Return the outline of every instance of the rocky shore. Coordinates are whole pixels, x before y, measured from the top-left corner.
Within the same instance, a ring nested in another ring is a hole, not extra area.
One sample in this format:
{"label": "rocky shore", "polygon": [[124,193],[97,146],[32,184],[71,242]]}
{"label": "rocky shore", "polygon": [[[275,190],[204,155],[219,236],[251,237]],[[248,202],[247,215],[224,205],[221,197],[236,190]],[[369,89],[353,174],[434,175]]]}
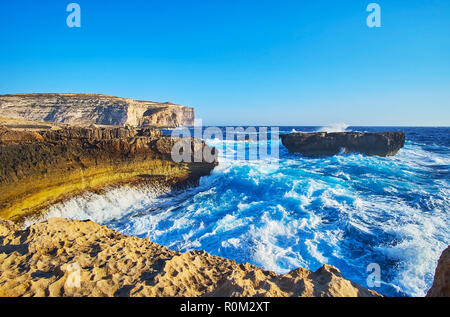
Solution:
{"label": "rocky shore", "polygon": [[371,133],[349,132],[340,132],[328,133],[324,132],[310,133],[297,133],[284,134],[280,135],[283,145],[292,153],[299,153],[305,156],[311,157],[316,156],[333,156],[343,151],[347,153],[360,153],[371,156],[381,156],[383,157],[395,155],[404,145],[405,141],[405,134],[402,132],[383,132]]}
{"label": "rocky shore", "polygon": [[234,261],[197,251],[183,254],[143,239],[123,235],[89,221],[77,221],[54,218],[46,222],[36,224],[24,230],[20,230],[11,222],[0,220],[0,296],[227,296],[289,296],[350,297],[359,296],[370,297],[381,296],[376,292],[365,288],[344,278],[336,267],[325,265],[315,272],[300,268],[286,274],[279,275],[273,272],[264,270],[249,264],[238,264]]}
{"label": "rocky shore", "polygon": [[194,126],[194,108],[168,103],[161,103],[149,101],[143,101],[98,94],[17,94],[15,95],[0,95],[0,116],[39,122],[55,122],[71,124],[78,124],[86,126],[92,124],[143,127],[149,126],[156,127],[167,127],[172,128],[180,126]]}
{"label": "rocky shore", "polygon": [[[26,217],[44,212],[48,206],[88,191],[96,191],[116,185],[150,183],[155,186],[159,184],[172,187],[196,185],[201,176],[209,174],[218,162],[176,163],[171,158],[172,146],[179,140],[163,136],[160,130],[150,127],[79,125],[30,121],[0,117],[0,296],[346,296],[372,297],[381,295],[344,278],[337,268],[325,264],[315,272],[300,267],[286,274],[277,274],[249,264],[238,264],[234,261],[197,251],[183,254],[143,239],[124,235],[90,221],[79,221],[55,218],[24,228],[19,225]],[[283,144],[291,151],[310,156],[335,154],[343,149],[373,155],[393,155],[404,145],[404,133],[361,134],[357,133],[334,134],[334,133],[295,134],[282,135]],[[439,259],[433,286],[426,296],[449,296],[449,248]],[[190,139],[192,160],[198,150],[215,153],[215,149],[208,147],[202,140]]]}
{"label": "rocky shore", "polygon": [[[161,131],[153,128],[111,127],[60,125],[5,119],[0,119],[0,218],[19,221],[25,217],[43,211],[50,205],[72,196],[118,184],[162,181],[177,186],[184,182],[195,183],[201,176],[208,175],[217,163],[204,161],[184,163],[177,163],[172,160],[171,155],[172,145],[179,140],[161,135]],[[208,147],[202,140],[191,140],[191,157],[198,151],[204,150],[214,153],[215,149]]]}
{"label": "rocky shore", "polygon": [[434,277],[434,281],[432,286],[428,292],[426,297],[450,297],[450,246],[445,250],[444,250],[438,262],[437,268],[436,268]]}

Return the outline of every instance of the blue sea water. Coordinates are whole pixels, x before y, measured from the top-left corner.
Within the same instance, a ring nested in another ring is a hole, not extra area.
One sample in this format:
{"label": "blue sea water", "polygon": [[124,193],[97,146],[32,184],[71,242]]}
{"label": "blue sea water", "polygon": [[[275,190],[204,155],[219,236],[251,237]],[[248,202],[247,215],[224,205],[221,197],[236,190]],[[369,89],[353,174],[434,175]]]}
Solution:
{"label": "blue sea water", "polygon": [[[325,263],[338,267],[345,277],[367,287],[368,265],[376,262],[380,267],[381,286],[372,288],[387,296],[423,296],[431,285],[437,261],[441,253],[450,243],[450,128],[342,127],[348,131],[406,131],[406,145],[396,156],[387,158],[366,156],[359,154],[342,154],[331,157],[307,158],[289,152],[280,144],[278,158],[251,161],[233,158],[233,153],[221,153],[218,166],[211,175],[202,178],[200,186],[180,192],[160,194],[151,191],[124,188],[101,196],[97,194],[75,199],[55,208],[52,215],[58,210],[64,216],[74,218],[90,218],[126,234],[149,238],[153,241],[179,251],[204,250],[212,254],[235,260],[240,263],[249,262],[265,269],[284,273],[301,266],[314,271]],[[320,127],[280,127],[280,132],[328,130]],[[239,142],[237,148],[255,146],[259,144]],[[206,140],[211,145],[218,146],[217,140]]]}

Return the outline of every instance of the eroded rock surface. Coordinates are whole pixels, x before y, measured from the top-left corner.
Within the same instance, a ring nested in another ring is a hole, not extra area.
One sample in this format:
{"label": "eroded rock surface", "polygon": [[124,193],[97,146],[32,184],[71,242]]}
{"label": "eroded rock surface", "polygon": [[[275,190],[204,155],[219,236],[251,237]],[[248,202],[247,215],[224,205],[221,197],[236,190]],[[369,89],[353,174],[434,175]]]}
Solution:
{"label": "eroded rock surface", "polygon": [[343,151],[349,153],[360,153],[372,156],[381,156],[383,157],[395,155],[404,145],[405,141],[405,136],[404,132],[383,132],[371,133],[349,132],[338,132],[332,133],[318,132],[316,133],[293,133],[280,135],[283,144],[291,153],[301,153],[302,155],[311,157],[316,156],[330,156],[335,155]]}
{"label": "eroded rock surface", "polygon": [[371,296],[381,296],[377,293],[345,279],[336,267],[325,265],[315,272],[300,268],[286,274],[280,275],[249,264],[238,264],[234,261],[197,251],[183,254],[143,239],[123,235],[89,221],[78,221],[54,218],[46,222],[36,224],[24,230],[18,230],[12,222],[0,221],[0,296]]}
{"label": "eroded rock surface", "polygon": [[146,126],[163,127],[194,126],[194,108],[168,103],[160,103],[148,101],[142,101],[97,94],[18,94],[16,95],[0,95],[0,116],[40,122],[55,122],[86,125],[94,124],[107,125],[130,125],[136,127],[142,127]]}
{"label": "eroded rock surface", "polygon": [[426,297],[450,297],[450,246],[445,250],[444,250],[438,262],[437,267],[435,271],[434,281],[432,286],[428,292]]}
{"label": "eroded rock surface", "polygon": [[[86,127],[63,125],[57,125],[44,129],[35,128],[40,125],[32,122],[14,122],[14,124],[0,126],[0,218],[19,220],[26,216],[43,210],[50,205],[77,194],[103,188],[107,186],[135,182],[149,182],[153,180],[171,179],[173,183],[190,182],[195,185],[200,177],[208,174],[217,164],[214,157],[210,160],[193,160],[196,152],[215,153],[215,149],[209,147],[201,140],[191,139],[190,152],[191,161],[177,163],[172,160],[171,148],[179,139],[173,139],[169,136],[163,136],[160,130],[149,128],[136,129],[131,127]],[[11,122],[3,119],[3,123]]]}

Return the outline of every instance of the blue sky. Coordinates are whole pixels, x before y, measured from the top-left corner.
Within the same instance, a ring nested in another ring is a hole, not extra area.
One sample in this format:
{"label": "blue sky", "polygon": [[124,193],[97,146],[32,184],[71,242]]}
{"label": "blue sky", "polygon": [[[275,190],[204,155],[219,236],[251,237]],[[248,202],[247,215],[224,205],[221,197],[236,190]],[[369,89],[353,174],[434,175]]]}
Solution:
{"label": "blue sky", "polygon": [[[147,0],[107,1],[99,0],[57,1],[16,0],[0,2],[0,94],[40,92],[79,92],[100,93],[146,100],[167,101],[195,107],[197,116],[207,125],[323,125],[334,123],[346,123],[352,125],[395,125],[450,126],[450,0],[372,1],[346,0],[335,1],[315,0],[276,1],[256,0],[198,1]],[[368,28],[366,24],[366,7],[371,1],[381,5],[381,28]],[[81,28],[68,28],[66,7],[71,1],[81,5]]]}

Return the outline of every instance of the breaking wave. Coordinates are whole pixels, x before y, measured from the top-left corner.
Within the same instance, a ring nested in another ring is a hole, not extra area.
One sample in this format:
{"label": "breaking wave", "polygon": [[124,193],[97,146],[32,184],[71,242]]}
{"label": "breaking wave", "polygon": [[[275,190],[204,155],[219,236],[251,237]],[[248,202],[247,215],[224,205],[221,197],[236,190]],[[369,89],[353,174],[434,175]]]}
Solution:
{"label": "breaking wave", "polygon": [[315,130],[315,132],[325,132],[329,133],[334,132],[347,132],[349,127],[350,126],[344,123],[335,123],[337,124],[332,124],[328,126],[321,127]]}

